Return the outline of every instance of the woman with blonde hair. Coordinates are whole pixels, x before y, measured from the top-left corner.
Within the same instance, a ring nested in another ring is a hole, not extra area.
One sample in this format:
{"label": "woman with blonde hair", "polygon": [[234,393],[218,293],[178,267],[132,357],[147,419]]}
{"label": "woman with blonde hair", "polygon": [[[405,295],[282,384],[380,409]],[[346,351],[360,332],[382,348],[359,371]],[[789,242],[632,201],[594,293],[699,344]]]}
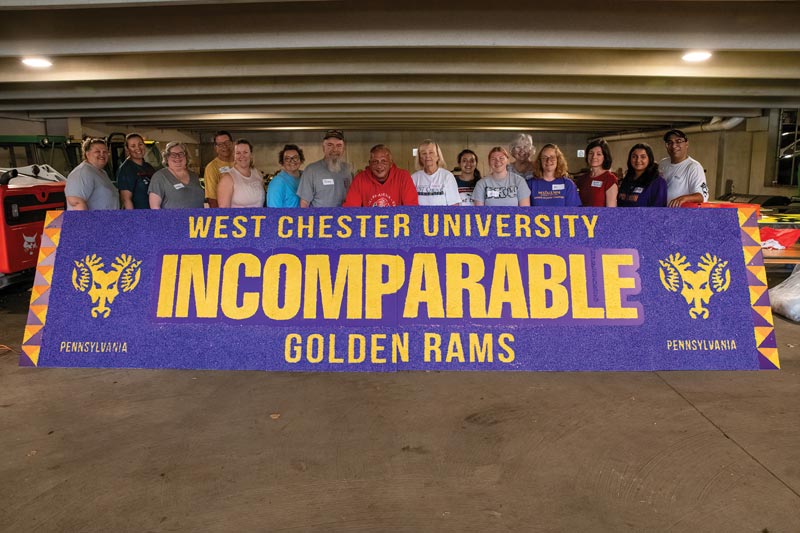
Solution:
{"label": "woman with blonde hair", "polygon": [[192,208],[204,208],[205,192],[200,183],[198,175],[189,169],[189,152],[187,146],[183,143],[174,141],[167,144],[161,155],[168,165],[153,174],[148,190],[150,209]]}
{"label": "woman with blonde hair", "polygon": [[413,174],[412,178],[418,194],[419,205],[442,206],[453,206],[461,204],[461,199],[455,178],[451,172],[446,169],[446,164],[439,145],[430,139],[426,139],[418,146],[417,163],[422,168]]}
{"label": "woman with blonde hair", "polygon": [[517,174],[526,179],[533,178],[533,163],[530,158],[535,154],[535,149],[531,135],[523,133],[520,133],[513,139],[509,145],[510,156],[515,160],[508,166],[508,170]]}
{"label": "woman with blonde hair", "polygon": [[582,205],[578,194],[577,187],[568,175],[568,167],[565,157],[557,145],[553,144],[546,144],[540,151],[534,165],[533,172],[534,178],[528,180],[527,183],[531,191],[531,205],[539,207],[544,206],[551,207],[578,206]]}
{"label": "woman with blonde hair", "polygon": [[84,161],[80,164],[69,174],[64,191],[66,196],[68,210],[114,210],[120,208],[120,201],[119,192],[109,178],[105,170],[109,157],[108,147],[105,140],[98,138],[88,138],[82,144]]}
{"label": "woman with blonde hair", "polygon": [[221,174],[217,187],[217,200],[220,208],[232,207],[237,208],[252,208],[264,206],[265,192],[262,173],[254,165],[252,144],[245,139],[240,139],[235,142],[234,151],[234,164],[225,172]]}

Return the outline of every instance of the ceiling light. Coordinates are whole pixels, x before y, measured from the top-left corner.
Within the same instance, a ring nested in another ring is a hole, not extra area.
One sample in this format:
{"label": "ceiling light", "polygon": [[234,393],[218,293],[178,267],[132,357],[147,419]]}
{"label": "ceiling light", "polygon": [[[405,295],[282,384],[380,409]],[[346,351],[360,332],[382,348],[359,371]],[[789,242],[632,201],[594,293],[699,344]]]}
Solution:
{"label": "ceiling light", "polygon": [[682,60],[689,62],[700,62],[708,59],[713,55],[707,51],[691,51],[682,56]]}
{"label": "ceiling light", "polygon": [[26,58],[22,59],[22,63],[29,67],[38,68],[47,68],[52,66],[52,62],[47,59],[40,57],[32,57],[30,58]]}

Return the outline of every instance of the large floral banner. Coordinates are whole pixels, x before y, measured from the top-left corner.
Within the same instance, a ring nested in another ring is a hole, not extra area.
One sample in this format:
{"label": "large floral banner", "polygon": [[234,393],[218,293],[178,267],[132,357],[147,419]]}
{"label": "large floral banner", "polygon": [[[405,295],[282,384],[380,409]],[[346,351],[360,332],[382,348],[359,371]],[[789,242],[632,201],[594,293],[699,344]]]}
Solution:
{"label": "large floral banner", "polygon": [[22,366],[228,369],[290,371],[497,370],[563,370],[768,369],[779,365],[754,210],[649,209],[421,208],[400,209],[192,210],[116,212],[50,212],[46,223],[24,339]]}

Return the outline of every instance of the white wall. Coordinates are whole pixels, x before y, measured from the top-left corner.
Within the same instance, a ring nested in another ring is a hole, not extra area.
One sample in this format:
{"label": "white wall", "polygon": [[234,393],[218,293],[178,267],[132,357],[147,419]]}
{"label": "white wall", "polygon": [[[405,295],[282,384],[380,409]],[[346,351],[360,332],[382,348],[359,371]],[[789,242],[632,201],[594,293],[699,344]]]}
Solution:
{"label": "white wall", "polygon": [[[779,187],[772,184],[774,168],[772,159],[776,155],[768,149],[770,132],[757,124],[743,125],[731,131],[709,132],[689,134],[689,155],[699,161],[704,167],[711,198],[716,198],[725,193],[726,182],[730,181],[734,192],[743,194],[793,196],[798,194],[798,187]],[[667,156],[661,134],[633,140],[609,141],[614,161],[613,169],[626,168],[625,160],[631,146],[639,142],[648,143],[653,149],[657,160]]]}
{"label": "white wall", "polygon": [[[47,135],[44,120],[33,120],[29,119],[3,116],[5,117],[0,117],[0,135]],[[56,133],[49,133],[54,135]]]}

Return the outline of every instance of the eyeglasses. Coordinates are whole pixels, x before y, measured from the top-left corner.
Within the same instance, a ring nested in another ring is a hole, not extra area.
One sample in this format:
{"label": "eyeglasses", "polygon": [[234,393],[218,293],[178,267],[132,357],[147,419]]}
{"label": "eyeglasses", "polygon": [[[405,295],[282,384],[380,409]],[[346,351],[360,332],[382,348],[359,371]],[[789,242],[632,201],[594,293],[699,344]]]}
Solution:
{"label": "eyeglasses", "polygon": [[215,143],[214,144],[215,147],[223,147],[232,145],[232,143],[230,140],[226,140],[226,141]]}
{"label": "eyeglasses", "polygon": [[685,139],[673,139],[675,140],[665,141],[666,146],[672,146],[674,145],[679,146],[687,142]]}
{"label": "eyeglasses", "polygon": [[284,157],[284,162],[300,162],[300,158],[297,156],[291,156],[287,157]]}
{"label": "eyeglasses", "polygon": [[184,152],[172,152],[166,156],[170,159],[181,159],[186,157],[186,153]]}

